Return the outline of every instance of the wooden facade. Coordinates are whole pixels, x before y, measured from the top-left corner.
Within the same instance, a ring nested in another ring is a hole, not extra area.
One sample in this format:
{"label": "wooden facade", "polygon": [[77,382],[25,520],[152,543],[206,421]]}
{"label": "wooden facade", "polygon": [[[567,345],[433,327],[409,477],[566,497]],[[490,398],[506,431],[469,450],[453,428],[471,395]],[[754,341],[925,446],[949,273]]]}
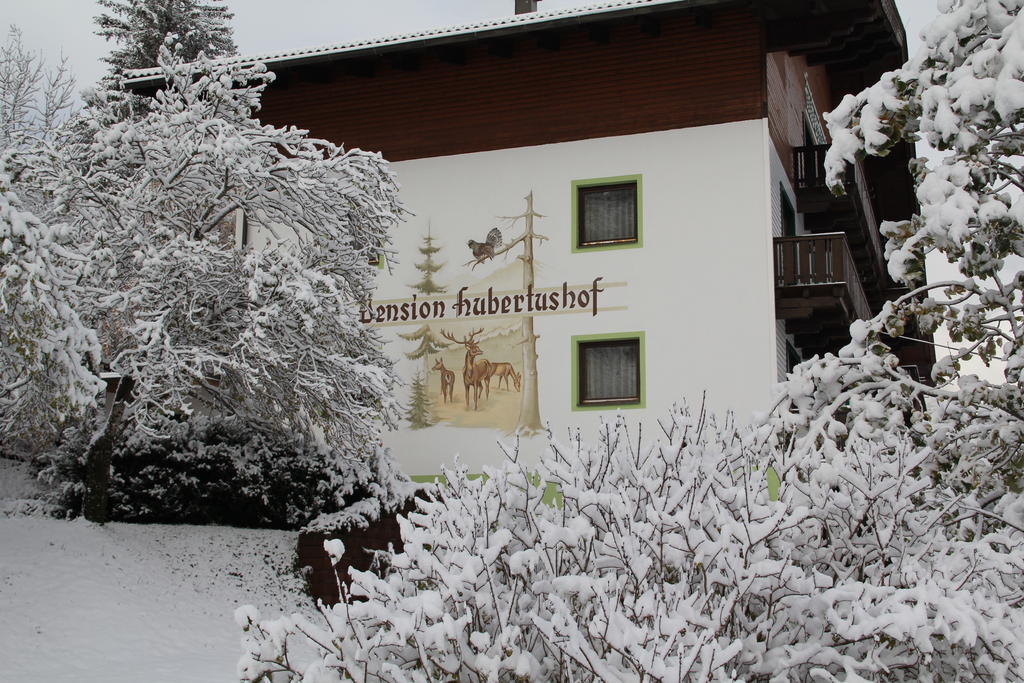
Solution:
{"label": "wooden facade", "polygon": [[613,21],[600,27],[583,26],[511,36],[497,41],[478,40],[459,47],[414,50],[404,56],[359,62],[359,69],[344,63],[280,70],[281,80],[267,90],[259,117],[267,123],[305,127],[314,135],[347,146],[377,151],[394,161],[672,129],[760,118],[763,112],[764,67],[761,24],[751,10],[734,9],[703,15],[680,11],[654,20],[642,17]]}
{"label": "wooden facade", "polygon": [[789,55],[785,52],[773,52],[766,55],[766,98],[768,125],[770,138],[791,180],[795,180],[793,164],[793,149],[813,142],[806,139],[805,109],[805,88],[810,87],[817,115],[818,123],[824,130],[825,123],[820,114],[831,110],[832,102],[826,66],[809,66],[805,57]]}

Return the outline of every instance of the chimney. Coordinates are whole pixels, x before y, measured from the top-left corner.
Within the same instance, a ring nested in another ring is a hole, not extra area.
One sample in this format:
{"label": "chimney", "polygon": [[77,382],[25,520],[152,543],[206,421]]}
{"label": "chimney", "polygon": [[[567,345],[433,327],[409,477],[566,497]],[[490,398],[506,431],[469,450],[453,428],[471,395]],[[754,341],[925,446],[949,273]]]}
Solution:
{"label": "chimney", "polygon": [[522,14],[534,12],[537,10],[537,4],[538,0],[515,0],[515,14]]}

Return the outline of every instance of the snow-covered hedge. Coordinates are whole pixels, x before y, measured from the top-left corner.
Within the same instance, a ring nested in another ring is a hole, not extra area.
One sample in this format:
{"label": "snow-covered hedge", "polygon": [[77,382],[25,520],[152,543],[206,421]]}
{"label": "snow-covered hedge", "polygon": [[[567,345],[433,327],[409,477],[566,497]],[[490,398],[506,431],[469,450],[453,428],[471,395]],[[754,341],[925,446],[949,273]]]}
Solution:
{"label": "snow-covered hedge", "polygon": [[[352,522],[345,514],[355,511],[374,518],[382,511],[400,506],[403,487],[400,475],[390,469],[391,458],[380,452],[374,457],[347,458],[316,445],[265,431],[239,421],[219,421],[196,417],[184,422],[168,421],[157,437],[136,429],[114,447],[109,512],[115,522],[218,524],[247,527],[300,528],[323,514],[341,522]],[[65,508],[75,514],[81,509],[85,475],[85,451],[92,429],[68,430],[60,447],[48,456],[41,476],[55,487]]]}
{"label": "snow-covered hedge", "polygon": [[[448,485],[401,523],[405,551],[392,557],[386,576],[356,572],[349,598],[314,620],[299,615],[263,620],[252,607],[238,610],[246,651],[238,666],[243,680],[398,680],[845,680],[1017,680],[1024,674],[1024,622],[1019,605],[1024,587],[1024,535],[1014,526],[965,515],[928,480],[930,454],[898,439],[887,445],[852,437],[842,453],[797,455],[773,448],[766,429],[734,429],[676,409],[664,425],[665,438],[645,446],[619,422],[605,424],[595,447],[576,434],[567,445],[554,442],[536,469],[517,462],[514,449],[504,467],[487,470],[487,478],[468,479],[465,469],[447,472]],[[295,638],[313,644],[321,656],[311,663],[292,660]],[[542,503],[545,480],[559,484],[560,504]],[[768,492],[769,465],[783,473],[776,501]]]}

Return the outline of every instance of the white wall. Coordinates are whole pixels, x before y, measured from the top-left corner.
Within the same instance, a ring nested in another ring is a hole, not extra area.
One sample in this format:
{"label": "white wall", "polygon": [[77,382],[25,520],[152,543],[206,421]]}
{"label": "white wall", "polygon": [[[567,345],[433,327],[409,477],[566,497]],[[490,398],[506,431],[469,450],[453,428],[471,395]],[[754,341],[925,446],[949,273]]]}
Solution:
{"label": "white wall", "polygon": [[[536,222],[535,230],[551,239],[536,249],[537,287],[588,283],[600,275],[604,283],[625,282],[626,286],[607,289],[601,296],[601,307],[626,307],[622,310],[537,317],[541,418],[562,438],[570,425],[583,427],[585,437],[595,441],[600,418],[615,413],[571,410],[570,336],[642,330],[646,333],[646,409],[622,411],[633,425],[642,420],[646,434],[660,433],[656,423],[673,403],[684,400],[697,407],[705,390],[712,410],[732,409],[741,420],[764,408],[777,373],[771,245],[771,179],[766,123],[759,120],[722,125],[394,163],[404,202],[415,215],[397,230],[397,259],[379,277],[378,300],[409,297],[420,274],[413,265],[423,259],[416,251],[429,222],[447,264],[437,278],[442,282],[487,276],[515,260],[489,262],[473,271],[462,265],[471,258],[466,239],[482,241],[499,216],[522,213],[525,194],[533,190],[536,211],[546,216]],[[578,179],[643,174],[643,248],[576,253],[571,252],[571,182]],[[493,429],[453,427],[444,424],[420,430],[400,429],[385,437],[408,474],[434,474],[458,452],[472,471],[502,458],[495,441],[512,442],[513,436]],[[416,326],[381,327],[401,374],[408,379],[419,365],[403,356],[412,343],[394,337]],[[523,442],[527,457],[535,457],[542,438]],[[462,401],[461,367],[456,369],[456,401]],[[521,224],[505,232],[506,241],[520,231]]]}

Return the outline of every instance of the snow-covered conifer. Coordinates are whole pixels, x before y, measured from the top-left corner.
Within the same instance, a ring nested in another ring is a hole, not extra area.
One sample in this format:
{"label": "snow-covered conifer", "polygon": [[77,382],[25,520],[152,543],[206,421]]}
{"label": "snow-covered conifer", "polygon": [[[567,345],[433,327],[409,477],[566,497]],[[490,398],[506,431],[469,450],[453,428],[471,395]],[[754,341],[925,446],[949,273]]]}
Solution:
{"label": "snow-covered conifer", "polygon": [[104,61],[110,64],[115,74],[123,74],[126,70],[156,67],[160,51],[168,35],[173,35],[182,48],[181,57],[187,61],[194,60],[202,53],[211,58],[234,55],[236,51],[230,24],[233,15],[224,4],[224,0],[97,0],[99,5],[107,10],[95,18],[98,28],[97,35],[119,44]]}

